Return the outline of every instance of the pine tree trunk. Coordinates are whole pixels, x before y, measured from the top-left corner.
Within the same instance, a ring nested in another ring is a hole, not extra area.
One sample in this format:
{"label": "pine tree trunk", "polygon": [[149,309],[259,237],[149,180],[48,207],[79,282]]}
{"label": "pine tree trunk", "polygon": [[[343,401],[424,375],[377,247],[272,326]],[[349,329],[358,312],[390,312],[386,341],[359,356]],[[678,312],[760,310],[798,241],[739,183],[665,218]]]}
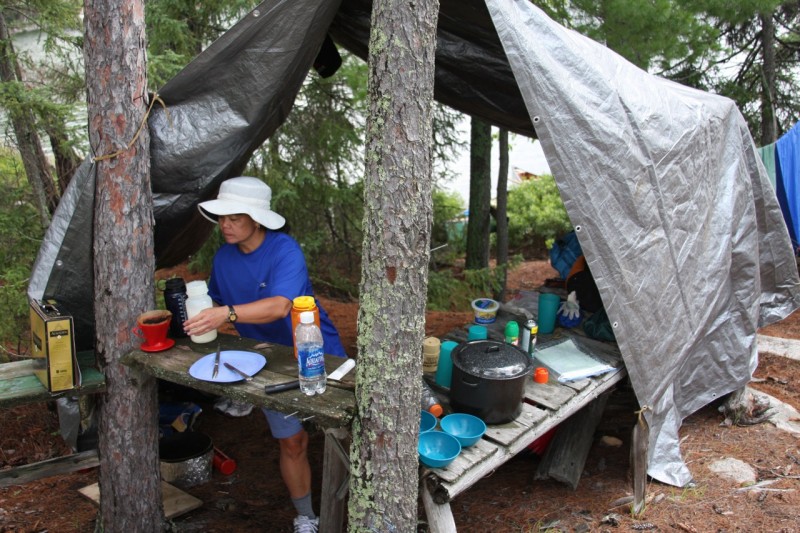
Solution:
{"label": "pine tree trunk", "polygon": [[[16,109],[7,108],[18,146],[24,169],[37,201],[37,205],[43,229],[50,225],[51,215],[57,206],[59,197],[55,189],[47,160],[41,145],[40,139],[36,130],[34,117],[30,111],[23,103],[19,101],[20,107]],[[19,71],[13,46],[6,24],[4,15],[0,11],[0,79],[4,82],[18,82],[21,86],[22,82],[18,75]],[[7,95],[9,99],[14,95]]]}
{"label": "pine tree trunk", "polygon": [[471,121],[470,166],[470,189],[465,268],[470,269],[478,269],[489,268],[489,251],[491,184],[491,125],[473,117]]}
{"label": "pine tree trunk", "polygon": [[762,147],[777,141],[777,127],[775,114],[776,72],[774,26],[771,12],[759,16],[761,23],[762,68],[761,109],[761,134],[760,143]]}
{"label": "pine tree trunk", "polygon": [[500,128],[499,133],[499,163],[496,199],[497,203],[496,210],[497,238],[496,264],[501,273],[500,288],[495,292],[494,297],[499,302],[505,301],[505,296],[507,280],[509,252],[507,207],[508,189],[509,162],[508,139],[508,130]]}
{"label": "pine tree trunk", "polygon": [[100,525],[105,532],[160,531],[164,526],[157,445],[157,414],[156,379],[121,365],[119,358],[137,345],[137,338],[130,333],[138,315],[154,306],[154,267],[152,198],[149,171],[149,136],[147,127],[142,128],[147,108],[147,89],[143,0],[95,0],[85,2],[85,62],[90,143],[95,159],[96,180],[94,235],[95,352],[106,379],[107,393],[100,398],[98,415],[100,471]]}
{"label": "pine tree trunk", "polygon": [[369,52],[369,109],[367,125],[364,232],[358,335],[359,359],[356,390],[357,411],[353,427],[349,513],[351,531],[416,531],[417,520],[418,476],[417,442],[421,387],[421,348],[424,332],[430,238],[432,223],[432,112],[435,36],[439,2],[435,0],[421,0],[412,4],[403,0],[376,0],[373,5]]}

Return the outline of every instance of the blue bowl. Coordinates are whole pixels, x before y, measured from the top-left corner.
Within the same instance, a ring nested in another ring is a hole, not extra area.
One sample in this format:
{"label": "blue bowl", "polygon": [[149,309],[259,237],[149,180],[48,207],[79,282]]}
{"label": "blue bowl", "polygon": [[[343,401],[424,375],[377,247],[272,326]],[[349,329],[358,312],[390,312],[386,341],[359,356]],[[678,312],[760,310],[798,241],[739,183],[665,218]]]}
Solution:
{"label": "blue bowl", "polygon": [[436,426],[439,420],[431,413],[427,411],[421,410],[420,427],[420,434],[433,430]]}
{"label": "blue bowl", "polygon": [[432,468],[442,468],[447,466],[457,457],[461,450],[461,446],[456,438],[446,433],[438,431],[429,431],[419,435],[418,449],[420,461],[425,465]]}
{"label": "blue bowl", "polygon": [[442,431],[456,438],[462,447],[468,447],[474,445],[485,433],[486,429],[486,425],[483,420],[475,416],[464,413],[455,413],[445,416],[441,421],[441,427]]}

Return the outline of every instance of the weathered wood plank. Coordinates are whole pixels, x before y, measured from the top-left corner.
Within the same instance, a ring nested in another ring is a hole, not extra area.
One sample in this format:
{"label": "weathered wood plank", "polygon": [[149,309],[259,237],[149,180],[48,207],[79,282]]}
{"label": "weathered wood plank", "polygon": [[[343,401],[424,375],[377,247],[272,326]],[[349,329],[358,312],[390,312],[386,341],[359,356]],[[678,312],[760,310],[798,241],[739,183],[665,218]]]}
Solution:
{"label": "weathered wood plank", "polygon": [[526,437],[532,428],[543,421],[551,415],[550,411],[545,410],[537,406],[525,403],[523,403],[520,415],[512,421],[504,424],[496,424],[488,426],[485,438],[495,441],[504,446],[510,446],[519,439]]}
{"label": "weathered wood plank", "polygon": [[485,439],[481,439],[474,445],[470,447],[464,448],[457,458],[449,465],[443,468],[432,468],[422,467],[423,474],[432,473],[442,480],[447,481],[451,481],[455,480],[477,465],[489,460],[492,456],[498,452],[498,445]]}
{"label": "weathered wood plank", "polygon": [[[179,339],[174,347],[163,352],[151,353],[135,350],[122,357],[121,361],[125,364],[151,374],[157,378],[182,385],[211,394],[228,397],[240,402],[244,402],[290,414],[294,414],[305,421],[320,428],[349,427],[355,410],[355,397],[349,386],[353,378],[353,371],[346,377],[342,386],[331,382],[323,395],[306,396],[297,389],[267,395],[263,389],[267,385],[286,382],[297,378],[297,364],[291,347],[267,343],[230,335],[219,335],[218,339],[223,350],[251,351],[265,356],[267,365],[249,382],[220,383],[196,379],[189,374],[189,369],[195,361],[215,351],[216,346],[192,344],[188,339]],[[344,362],[344,358],[326,356],[326,366],[329,373]]]}
{"label": "weathered wood plank", "polygon": [[[161,481],[163,509],[166,518],[171,519],[198,508],[204,503],[199,499],[166,482]],[[100,503],[100,497],[99,484],[95,483],[77,490],[79,493],[97,505]]]}
{"label": "weathered wood plank", "polygon": [[595,430],[601,418],[610,393],[607,391],[592,401],[559,426],[552,441],[538,467],[535,475],[536,479],[547,479],[548,477],[567,484],[576,491],[592,443]]}
{"label": "weathered wood plank", "polygon": [[105,391],[105,382],[104,377],[94,366],[94,352],[79,352],[78,360],[82,376],[82,382],[80,388],[54,393],[49,392],[34,374],[34,361],[30,359],[0,364],[0,408],[10,408],[30,403],[53,401],[61,397],[88,394],[100,393]]}
{"label": "weathered wood plank", "polygon": [[456,531],[456,527],[450,504],[445,502],[441,504],[436,503],[423,480],[420,489],[422,499],[428,523],[428,531],[431,533],[452,533]]}
{"label": "weathered wood plank", "polygon": [[577,392],[572,388],[564,385],[551,378],[547,383],[536,383],[532,379],[525,382],[525,391],[524,395],[525,399],[553,411],[557,410],[571,399],[576,396]]}
{"label": "weathered wood plank", "polygon": [[14,485],[20,485],[43,478],[71,473],[75,471],[98,466],[99,462],[96,449],[29,464],[5,470],[0,470],[0,487],[6,487]]}
{"label": "weathered wood plank", "polygon": [[345,512],[345,508],[349,477],[349,459],[348,455],[349,443],[349,430],[342,428],[325,429],[325,439],[323,461],[323,470],[321,496],[320,527],[321,533],[337,533],[343,531]]}

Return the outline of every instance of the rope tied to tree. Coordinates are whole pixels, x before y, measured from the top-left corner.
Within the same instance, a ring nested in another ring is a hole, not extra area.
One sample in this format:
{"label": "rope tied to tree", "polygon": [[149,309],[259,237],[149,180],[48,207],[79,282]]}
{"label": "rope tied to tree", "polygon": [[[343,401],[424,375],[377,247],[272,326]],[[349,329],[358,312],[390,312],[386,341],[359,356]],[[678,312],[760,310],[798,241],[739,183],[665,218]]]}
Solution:
{"label": "rope tied to tree", "polygon": [[116,151],[112,153],[94,157],[92,158],[92,162],[95,163],[102,160],[113,159],[131,148],[138,138],[142,130],[145,126],[155,103],[158,102],[162,107],[166,114],[169,126],[172,127],[171,119],[166,104],[160,97],[157,92],[152,95],[151,101],[146,112],[141,121],[134,136],[125,148]]}

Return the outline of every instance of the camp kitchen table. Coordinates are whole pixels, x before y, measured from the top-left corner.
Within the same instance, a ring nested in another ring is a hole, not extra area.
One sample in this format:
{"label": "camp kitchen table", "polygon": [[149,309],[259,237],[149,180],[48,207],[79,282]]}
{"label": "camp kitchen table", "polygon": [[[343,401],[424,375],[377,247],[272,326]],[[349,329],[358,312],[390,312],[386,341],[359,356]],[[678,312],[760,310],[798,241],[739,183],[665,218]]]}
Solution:
{"label": "camp kitchen table", "polygon": [[[77,352],[77,359],[81,374],[81,386],[75,389],[52,393],[44,386],[34,373],[36,366],[41,360],[28,359],[0,364],[0,408],[9,408],[32,403],[54,401],[63,397],[73,397],[105,392],[105,377],[94,367],[95,361],[94,351]],[[23,484],[47,476],[64,474],[81,469],[97,466],[98,462],[96,449],[3,470],[0,470],[0,487]]]}
{"label": "camp kitchen table", "polygon": [[[296,363],[292,348],[229,335],[219,335],[222,350],[245,350],[264,354],[268,363],[250,382],[220,383],[199,380],[190,376],[188,370],[196,360],[215,351],[217,343],[195,344],[185,339],[179,340],[174,348],[158,353],[148,353],[136,350],[123,357],[123,363],[140,369],[158,378],[212,394],[220,395],[287,413],[291,413],[324,430],[325,434],[321,504],[321,531],[340,531],[343,525],[347,490],[349,431],[355,410],[354,382],[355,372],[349,373],[340,385],[330,381],[327,391],[322,395],[307,397],[297,389],[268,395],[264,392],[265,385],[285,382],[297,377]],[[510,423],[490,426],[484,438],[472,447],[465,449],[451,465],[442,469],[421,469],[421,493],[431,531],[455,531],[455,525],[449,503],[456,496],[502,465],[523,449],[625,377],[624,367],[608,374],[567,384],[536,384],[531,381],[526,388],[526,400],[521,415]],[[344,359],[325,356],[328,374],[343,363]],[[598,350],[611,350],[603,343],[597,343]],[[461,332],[454,332],[452,338],[457,341]]]}
{"label": "camp kitchen table", "polygon": [[[348,455],[346,442],[349,438],[349,429],[355,412],[354,371],[346,375],[340,384],[330,381],[323,395],[307,396],[296,389],[270,394],[265,394],[265,386],[297,380],[297,364],[292,347],[284,346],[221,333],[215,341],[205,344],[192,343],[188,338],[178,339],[175,346],[162,352],[151,353],[136,350],[122,357],[122,363],[161,379],[207,393],[228,397],[234,400],[293,414],[300,419],[325,431],[321,505],[321,531],[340,531],[344,521]],[[200,358],[216,352],[218,342],[223,354],[228,350],[254,352],[263,355],[267,361],[266,366],[255,375],[252,381],[226,382],[213,382],[194,378],[189,373],[190,366]],[[329,374],[347,359],[326,355],[326,369]]]}

